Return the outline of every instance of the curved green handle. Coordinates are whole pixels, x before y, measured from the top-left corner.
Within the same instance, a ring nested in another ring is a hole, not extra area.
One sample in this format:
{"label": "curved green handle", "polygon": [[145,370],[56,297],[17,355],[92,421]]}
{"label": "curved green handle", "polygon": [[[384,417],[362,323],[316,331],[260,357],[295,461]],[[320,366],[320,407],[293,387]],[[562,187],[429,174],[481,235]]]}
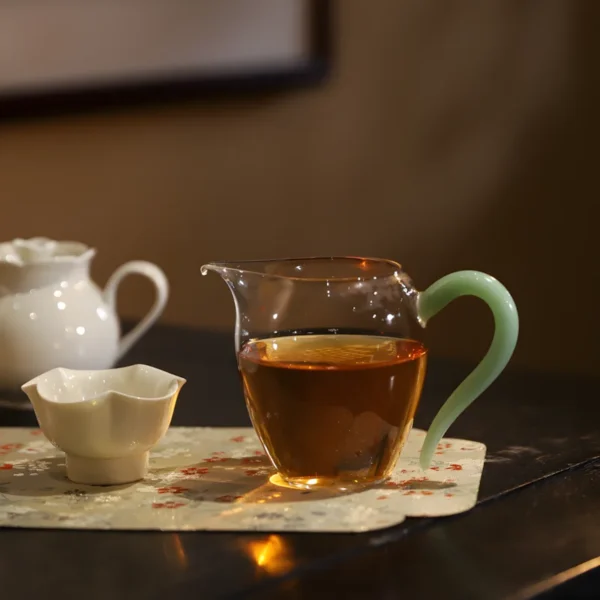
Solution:
{"label": "curved green handle", "polygon": [[449,397],[432,422],[421,450],[420,463],[424,470],[429,467],[438,444],[454,421],[471,403],[489,387],[502,371],[512,356],[518,338],[519,320],[515,304],[508,290],[494,278],[484,273],[473,271],[461,271],[443,277],[418,296],[418,314],[423,327],[436,314],[457,297],[468,295],[476,296],[488,304],[494,316],[495,326],[494,336],[488,352],[480,363]]}

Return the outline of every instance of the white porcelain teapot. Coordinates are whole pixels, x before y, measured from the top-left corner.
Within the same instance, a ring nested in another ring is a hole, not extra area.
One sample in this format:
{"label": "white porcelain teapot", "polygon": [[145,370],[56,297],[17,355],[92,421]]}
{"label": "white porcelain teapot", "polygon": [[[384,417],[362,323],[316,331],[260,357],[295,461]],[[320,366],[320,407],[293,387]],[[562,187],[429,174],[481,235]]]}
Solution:
{"label": "white porcelain teapot", "polygon": [[[112,274],[103,291],[90,279],[89,265],[96,251],[82,243],[67,241],[57,241],[39,237],[28,239],[18,239],[0,244],[0,390],[13,390],[38,375],[56,367],[76,369],[109,369],[151,326],[162,313],[168,297],[168,281],[162,270],[154,264],[143,261],[132,261],[121,266]],[[123,277],[134,273],[146,276],[154,283],[156,290],[155,302],[151,309],[132,331],[121,337],[119,321],[116,312],[116,291]]]}

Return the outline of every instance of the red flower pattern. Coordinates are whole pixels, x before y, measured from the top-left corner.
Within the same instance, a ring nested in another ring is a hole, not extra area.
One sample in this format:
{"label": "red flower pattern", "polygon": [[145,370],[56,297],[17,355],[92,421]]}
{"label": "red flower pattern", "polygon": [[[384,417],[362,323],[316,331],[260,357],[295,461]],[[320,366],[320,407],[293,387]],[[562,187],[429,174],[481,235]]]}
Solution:
{"label": "red flower pattern", "polygon": [[186,475],[204,475],[208,473],[209,472],[209,468],[203,467],[189,467],[182,469],[181,472]]}
{"label": "red flower pattern", "polygon": [[398,482],[388,481],[390,482],[385,483],[385,487],[391,489],[397,489],[403,486]]}
{"label": "red flower pattern", "polygon": [[17,450],[23,448],[24,444],[20,443],[7,443],[9,444],[0,445],[0,455],[5,455],[11,452],[12,451]]}
{"label": "red flower pattern", "polygon": [[416,483],[425,481],[429,481],[429,477],[420,477],[418,478],[414,478],[403,480],[396,482],[391,481],[385,484],[387,488],[396,489],[401,488],[407,485],[410,485]]}
{"label": "red flower pattern", "polygon": [[232,443],[233,442],[240,443],[246,440],[245,436],[238,436],[231,438]]}
{"label": "red flower pattern", "polygon": [[3,470],[12,470],[14,465],[7,463],[3,464],[0,464],[0,471]]}
{"label": "red flower pattern", "polygon": [[187,488],[179,486],[171,486],[167,487],[162,487],[157,489],[158,494],[168,494],[166,493],[175,494],[181,494],[187,491],[188,491],[189,488]]}
{"label": "red flower pattern", "polygon": [[174,509],[179,508],[186,505],[185,504],[185,503],[180,502],[168,501],[169,502],[159,503],[154,503],[152,504],[152,508],[157,509],[163,508]]}
{"label": "red flower pattern", "polygon": [[460,471],[464,468],[459,464],[453,463],[446,467],[446,470]]}
{"label": "red flower pattern", "polygon": [[237,495],[222,495],[224,496],[217,497],[215,500],[218,502],[228,503],[232,503],[236,500],[241,498],[243,496]]}

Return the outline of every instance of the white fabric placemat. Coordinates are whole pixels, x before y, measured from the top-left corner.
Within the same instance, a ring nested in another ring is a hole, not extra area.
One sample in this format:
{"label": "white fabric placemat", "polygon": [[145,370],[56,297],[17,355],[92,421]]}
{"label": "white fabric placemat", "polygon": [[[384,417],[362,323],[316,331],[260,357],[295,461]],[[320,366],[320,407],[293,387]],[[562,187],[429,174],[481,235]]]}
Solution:
{"label": "white fabric placemat", "polygon": [[411,432],[391,479],[377,487],[346,495],[323,491],[302,491],[277,486],[270,482],[274,472],[252,428],[204,428],[172,427],[151,453],[150,472],[144,481],[122,486],[88,486],[72,483],[66,479],[63,453],[52,446],[38,429],[0,428],[0,526],[13,527],[115,530],[155,530],[188,531],[192,530],[354,532],[377,530],[401,523],[407,516],[444,516],[466,511],[475,506],[486,452],[484,444],[465,440],[444,439],[439,446],[431,469],[425,473],[419,468],[418,457],[425,432],[415,429]]}

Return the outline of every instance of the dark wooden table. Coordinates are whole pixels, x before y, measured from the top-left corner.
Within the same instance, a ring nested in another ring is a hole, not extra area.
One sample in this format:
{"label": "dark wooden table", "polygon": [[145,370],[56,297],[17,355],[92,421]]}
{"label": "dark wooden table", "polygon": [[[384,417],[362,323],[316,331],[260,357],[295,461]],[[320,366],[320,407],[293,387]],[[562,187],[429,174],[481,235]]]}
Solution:
{"label": "dark wooden table", "polygon": [[[449,434],[485,442],[489,449],[477,507],[463,515],[434,519],[410,519],[393,528],[364,534],[291,534],[111,532],[11,529],[0,529],[0,598],[10,600],[46,596],[109,600],[183,597],[210,598],[440,598],[450,599],[600,598],[600,515],[600,403],[597,399],[599,380],[509,371],[460,418]],[[238,381],[231,336],[169,327],[156,327],[127,358],[126,363],[145,362],[189,378],[174,414],[173,425],[248,426],[249,422]],[[469,366],[432,359],[416,426],[426,427],[437,407],[469,370]],[[251,549],[268,542],[275,543],[286,558],[269,568],[258,566]],[[0,426],[36,424],[31,412],[0,409]]]}

